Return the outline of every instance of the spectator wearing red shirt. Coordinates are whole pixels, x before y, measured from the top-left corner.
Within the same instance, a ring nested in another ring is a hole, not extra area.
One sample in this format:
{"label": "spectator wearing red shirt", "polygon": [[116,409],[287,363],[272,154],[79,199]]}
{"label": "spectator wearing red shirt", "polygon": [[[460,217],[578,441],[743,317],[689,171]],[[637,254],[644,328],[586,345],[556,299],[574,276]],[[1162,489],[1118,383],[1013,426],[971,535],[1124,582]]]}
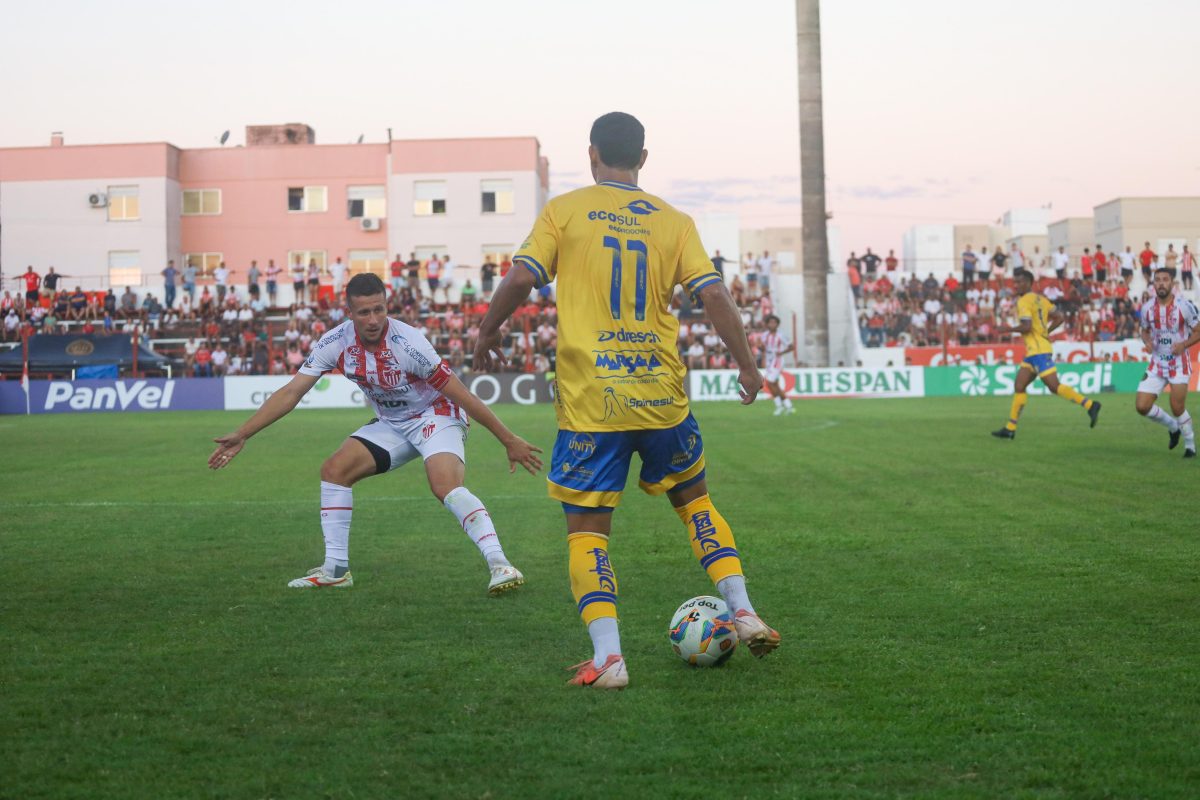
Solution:
{"label": "spectator wearing red shirt", "polygon": [[[849,277],[849,280],[853,295],[857,301],[861,300],[862,287],[861,286],[862,279],[856,264],[848,262],[847,272]],[[857,262],[857,258],[852,260]]]}
{"label": "spectator wearing red shirt", "polygon": [[1144,249],[1139,255],[1139,259],[1141,266],[1141,270],[1146,281],[1150,283],[1152,272],[1152,265],[1157,257],[1156,253],[1150,248],[1150,242],[1146,241]]}
{"label": "spectator wearing red shirt", "polygon": [[1107,260],[1103,251],[1102,246],[1098,244],[1096,247],[1095,254],[1093,258],[1093,267],[1096,280],[1101,283],[1107,282]]}
{"label": "spectator wearing red shirt", "polygon": [[1093,279],[1093,260],[1090,254],[1090,248],[1085,247],[1081,259],[1081,266],[1083,279],[1089,281]]}
{"label": "spectator wearing red shirt", "polygon": [[404,285],[404,278],[405,262],[401,259],[400,254],[396,253],[393,261],[390,265],[390,280],[393,295],[398,295]]}
{"label": "spectator wearing red shirt", "polygon": [[213,377],[212,358],[212,354],[207,342],[208,341],[204,341],[197,350],[194,357],[194,367],[193,369],[195,377]]}
{"label": "spectator wearing red shirt", "polygon": [[17,278],[25,280],[25,295],[27,304],[34,304],[39,302],[41,279],[40,275],[34,271],[32,266],[27,266],[27,272]]}
{"label": "spectator wearing red shirt", "polygon": [[898,266],[898,260],[894,254],[894,250],[889,250],[889,253],[885,260],[885,267],[888,272],[894,272]]}

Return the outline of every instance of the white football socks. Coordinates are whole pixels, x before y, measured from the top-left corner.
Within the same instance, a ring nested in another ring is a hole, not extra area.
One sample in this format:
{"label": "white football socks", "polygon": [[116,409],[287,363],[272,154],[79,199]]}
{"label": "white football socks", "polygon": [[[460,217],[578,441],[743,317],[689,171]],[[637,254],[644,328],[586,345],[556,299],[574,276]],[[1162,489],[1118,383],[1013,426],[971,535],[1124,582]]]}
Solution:
{"label": "white football socks", "polygon": [[489,567],[510,566],[509,562],[505,556],[497,533],[489,513],[480,500],[464,487],[459,487],[446,494],[443,503],[455,516],[464,530],[483,555]]}
{"label": "white football socks", "polygon": [[778,395],[774,397],[774,404],[777,409],[784,407],[784,402],[782,398]]}
{"label": "white football socks", "polygon": [[783,402],[786,409],[792,409],[793,404],[790,398],[784,397]]}
{"label": "white football socks", "polygon": [[611,654],[621,654],[621,649],[617,618],[612,617],[601,617],[588,624],[588,631],[593,643],[594,649],[593,665],[598,669],[602,667]]}
{"label": "white football socks", "polygon": [[731,617],[741,610],[745,610],[752,614],[756,613],[748,597],[744,576],[740,575],[733,575],[723,579],[717,583],[717,588],[728,606]]}
{"label": "white football socks", "polygon": [[326,574],[339,578],[348,570],[348,543],[352,511],[352,488],[322,481],[321,486],[321,521],[326,549],[325,562],[323,568]]}
{"label": "white football socks", "polygon": [[1186,410],[1177,419],[1178,426],[1182,432],[1185,448],[1189,450],[1195,450],[1196,445],[1195,440],[1195,434],[1191,416]]}
{"label": "white football socks", "polygon": [[1180,430],[1180,423],[1172,416],[1166,412],[1159,406],[1155,404],[1151,406],[1150,411],[1146,414],[1146,418],[1169,429],[1173,433]]}

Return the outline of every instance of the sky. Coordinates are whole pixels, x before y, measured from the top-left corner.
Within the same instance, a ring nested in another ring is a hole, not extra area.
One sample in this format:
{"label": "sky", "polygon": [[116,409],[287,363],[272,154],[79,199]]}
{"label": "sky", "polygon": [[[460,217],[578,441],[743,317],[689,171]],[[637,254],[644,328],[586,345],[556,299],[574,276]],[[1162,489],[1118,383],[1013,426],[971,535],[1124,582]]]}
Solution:
{"label": "sky", "polygon": [[[182,147],[215,146],[221,131],[232,130],[229,147],[243,142],[245,125],[303,121],[315,128],[318,144],[386,140],[388,127],[396,138],[535,135],[550,161],[554,194],[588,183],[587,132],[594,117],[611,110],[629,111],[645,123],[650,154],[640,185],[691,213],[736,213],[743,228],[799,225],[799,147],[794,3],[789,0],[653,0],[604,6],[581,1],[357,0],[351,3],[211,0],[204,4],[63,0],[55,3],[6,3],[0,34],[0,148],[47,144],[51,131],[64,131],[68,144],[165,140]],[[846,250],[901,248],[903,231],[919,223],[993,222],[1008,209],[1051,205],[1052,219],[1090,215],[1092,207],[1119,196],[1200,195],[1200,4],[1197,0],[954,0],[827,0],[821,5],[827,202]]]}

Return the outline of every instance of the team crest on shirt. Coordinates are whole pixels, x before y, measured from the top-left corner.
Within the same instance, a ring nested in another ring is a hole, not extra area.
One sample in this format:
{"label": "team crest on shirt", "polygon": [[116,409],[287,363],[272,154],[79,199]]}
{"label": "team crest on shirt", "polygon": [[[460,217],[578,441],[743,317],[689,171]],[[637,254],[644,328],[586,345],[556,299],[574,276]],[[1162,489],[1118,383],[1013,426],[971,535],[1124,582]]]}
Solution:
{"label": "team crest on shirt", "polygon": [[376,352],[377,375],[380,386],[386,389],[394,389],[401,381],[403,377],[403,372],[395,367],[391,351],[383,348]]}

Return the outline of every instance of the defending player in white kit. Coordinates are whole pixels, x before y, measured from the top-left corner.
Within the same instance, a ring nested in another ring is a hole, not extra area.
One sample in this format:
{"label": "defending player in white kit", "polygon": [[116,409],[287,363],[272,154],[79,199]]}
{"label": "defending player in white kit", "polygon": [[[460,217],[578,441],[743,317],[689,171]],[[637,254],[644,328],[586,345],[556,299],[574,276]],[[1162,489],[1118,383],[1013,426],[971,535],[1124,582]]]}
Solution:
{"label": "defending player in white kit", "polygon": [[791,414],[795,412],[792,402],[787,396],[781,382],[784,356],[795,351],[794,344],[779,332],[780,319],[774,315],[769,315],[766,319],[767,332],[762,339],[764,351],[763,367],[765,384],[774,399],[775,407],[774,415],[778,416],[785,413]]}
{"label": "defending player in white kit", "polygon": [[[1185,404],[1192,369],[1188,348],[1200,341],[1200,313],[1191,301],[1174,295],[1174,277],[1172,271],[1162,268],[1155,271],[1153,278],[1155,298],[1145,304],[1139,312],[1142,336],[1147,351],[1151,353],[1150,365],[1137,390],[1136,403],[1137,412],[1170,430],[1169,449],[1175,449],[1182,434],[1185,448],[1184,458],[1194,458],[1196,454],[1195,434],[1192,421]],[[1169,386],[1171,415],[1155,404],[1158,395]]]}
{"label": "defending player in white kit", "polygon": [[355,431],[321,467],[321,521],[326,547],[325,563],[287,584],[294,588],[352,587],[348,561],[348,543],[353,502],[351,486],[361,479],[396,469],[419,455],[423,460],[432,492],[455,517],[487,561],[491,576],[488,593],[495,595],[524,584],[524,576],[507,561],[491,518],[482,502],[463,486],[468,415],[486,427],[506,448],[511,473],[519,463],[534,475],[543,464],[535,454],[542,451],[510,432],[488,407],[464,386],[421,333],[405,323],[387,317],[383,282],[369,272],[352,277],[345,290],[349,319],[322,337],[291,382],[273,394],[236,432],[215,439],[218,446],[208,461],[211,469],[220,469],[239,453],[248,438],[289,413],[321,376],[337,369],[359,386],[377,413],[377,418]]}

